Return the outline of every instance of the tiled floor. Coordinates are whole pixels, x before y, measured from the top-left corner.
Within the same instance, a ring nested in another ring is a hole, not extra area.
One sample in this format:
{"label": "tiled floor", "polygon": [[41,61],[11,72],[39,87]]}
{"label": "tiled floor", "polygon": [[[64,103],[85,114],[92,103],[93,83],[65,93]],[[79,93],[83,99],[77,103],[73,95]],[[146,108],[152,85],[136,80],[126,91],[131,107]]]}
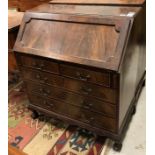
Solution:
{"label": "tiled floor", "polygon": [[109,146],[104,150],[103,150],[101,155],[145,155],[146,153],[146,136],[145,138],[146,132],[146,88],[144,87],[141,93],[138,103],[137,107],[137,111],[133,118],[131,122],[125,138],[123,144],[123,146],[121,152],[116,152],[111,148],[112,143],[109,139]]}

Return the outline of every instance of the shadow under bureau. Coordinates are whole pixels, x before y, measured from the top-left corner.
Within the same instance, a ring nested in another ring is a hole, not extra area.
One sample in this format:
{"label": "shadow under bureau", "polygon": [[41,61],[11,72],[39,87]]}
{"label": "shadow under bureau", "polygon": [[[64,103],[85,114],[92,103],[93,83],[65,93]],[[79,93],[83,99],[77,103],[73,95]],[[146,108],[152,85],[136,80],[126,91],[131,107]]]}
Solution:
{"label": "shadow under bureau", "polygon": [[94,1],[94,4],[88,0],[86,4],[75,1],[59,0],[60,1],[53,0],[48,4],[44,4],[26,12],[23,19],[14,48],[17,62],[26,87],[27,94],[30,101],[29,107],[33,110],[33,118],[35,118],[40,114],[44,114],[93,131],[100,135],[109,137],[115,141],[113,149],[120,151],[122,146],[122,141],[125,135],[131,116],[136,112],[136,103],[143,85],[145,84],[145,1],[140,0],[130,3],[126,1],[121,4],[119,0],[114,3],[107,3],[107,1]]}

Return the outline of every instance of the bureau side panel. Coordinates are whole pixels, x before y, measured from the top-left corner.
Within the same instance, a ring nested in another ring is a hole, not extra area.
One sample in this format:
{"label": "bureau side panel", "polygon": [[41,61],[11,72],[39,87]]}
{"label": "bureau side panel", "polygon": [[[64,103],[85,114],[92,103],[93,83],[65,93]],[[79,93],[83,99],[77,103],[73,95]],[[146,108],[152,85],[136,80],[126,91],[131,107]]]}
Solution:
{"label": "bureau side panel", "polygon": [[145,42],[145,8],[143,8],[137,15],[133,21],[132,27],[131,29],[127,47],[126,50],[123,61],[120,67],[120,95],[119,114],[119,128],[124,126],[125,121],[126,123],[126,118],[128,114],[130,105],[132,102],[135,96],[136,91],[139,83],[142,77],[145,72],[145,68],[146,62],[145,64],[146,59]]}

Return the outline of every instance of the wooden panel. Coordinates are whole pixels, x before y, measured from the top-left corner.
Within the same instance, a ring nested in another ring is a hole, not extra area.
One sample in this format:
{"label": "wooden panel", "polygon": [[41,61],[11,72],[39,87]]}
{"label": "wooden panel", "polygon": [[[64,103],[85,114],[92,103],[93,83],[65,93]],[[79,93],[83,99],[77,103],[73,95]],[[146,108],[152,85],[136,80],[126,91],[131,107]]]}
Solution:
{"label": "wooden panel", "polygon": [[84,69],[81,67],[76,67],[69,65],[60,65],[60,70],[61,74],[67,77],[69,77],[77,79],[84,81],[95,83],[109,87],[110,87],[110,74],[109,72],[105,72],[101,70],[102,71],[98,72],[90,70]]}
{"label": "wooden panel", "polygon": [[[145,72],[146,66],[146,36],[145,38],[146,32],[146,14],[145,9],[143,10],[141,10],[137,17],[134,21],[132,26],[132,30],[130,34],[127,50],[123,61],[121,65],[120,72],[121,72],[120,77],[120,101],[119,110],[120,108],[119,117],[119,127],[121,127],[125,120],[127,115],[128,109],[132,102],[134,97],[137,92],[137,88],[141,79]],[[140,27],[138,26],[141,25]]]}
{"label": "wooden panel", "polygon": [[145,0],[54,0],[50,1],[50,3],[54,3],[67,4],[99,4],[114,5],[140,5],[144,4]]}
{"label": "wooden panel", "polygon": [[[75,23],[71,23],[51,21],[39,20],[31,20],[31,21],[26,27],[23,35],[22,42],[23,43],[25,47],[41,50],[51,51],[51,53],[53,53],[68,56],[72,56],[86,59],[102,61],[107,61],[111,56],[115,55],[115,51],[117,44],[119,35],[116,31],[114,26],[96,25],[85,24]],[[25,35],[28,34],[30,35]]]}
{"label": "wooden panel", "polygon": [[41,57],[36,57],[28,55],[22,55],[18,54],[20,55],[17,54],[16,56],[18,60],[19,65],[21,65],[25,67],[29,67],[31,68],[40,70],[49,72],[59,74],[59,70],[58,63],[52,61],[48,59],[45,59]]}
{"label": "wooden panel", "polygon": [[43,13],[41,12],[52,13],[70,14],[76,14],[93,15],[111,16],[117,17],[118,16],[126,16],[126,17],[132,13],[133,13],[133,15],[137,14],[137,12],[142,8],[138,7],[131,7],[127,6],[123,7],[119,6],[108,6],[100,5],[96,6],[92,5],[70,5],[60,4],[62,5],[56,4],[50,4],[52,5],[46,4],[44,4],[30,10],[30,12]]}
{"label": "wooden panel", "polygon": [[96,113],[94,113],[90,111],[84,110],[83,108],[79,108],[72,105],[66,104],[62,102],[60,102],[56,100],[46,99],[41,97],[37,95],[37,96],[33,94],[34,95],[29,95],[29,97],[31,104],[33,104],[48,110],[51,111],[67,116],[76,120],[79,120],[87,124],[90,124],[94,126],[102,128],[107,129],[110,131],[115,132],[116,130],[116,120],[111,118],[105,117]]}
{"label": "wooden panel", "polygon": [[[92,17],[78,16],[65,15],[49,14],[46,16],[46,20],[41,18],[45,17],[45,14],[38,14],[27,13],[25,16],[26,23],[21,27],[16,44],[14,50],[20,52],[38,55],[54,59],[66,61],[74,63],[78,63],[96,67],[104,68],[112,70],[117,70],[119,66],[119,61],[121,58],[121,54],[123,51],[125,39],[128,32],[129,20],[124,18],[118,19],[120,18],[114,19],[110,17],[106,18],[100,17],[96,18]],[[31,18],[27,17],[31,15]]]}
{"label": "wooden panel", "polygon": [[116,106],[105,102],[102,102],[98,100],[91,97],[87,97],[77,94],[70,92],[67,91],[61,88],[49,86],[43,85],[41,85],[37,83],[33,83],[29,81],[27,81],[26,84],[27,91],[31,94],[32,93],[37,93],[41,95],[39,96],[42,96],[59,100],[63,102],[78,106],[82,107],[85,109],[102,113],[105,115],[116,118]]}

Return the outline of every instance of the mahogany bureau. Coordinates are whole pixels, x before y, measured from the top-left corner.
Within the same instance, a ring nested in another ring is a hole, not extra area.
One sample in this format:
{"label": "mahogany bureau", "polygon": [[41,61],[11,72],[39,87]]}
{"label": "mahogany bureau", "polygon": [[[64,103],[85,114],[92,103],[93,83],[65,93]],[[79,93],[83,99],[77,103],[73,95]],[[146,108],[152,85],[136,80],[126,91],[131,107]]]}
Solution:
{"label": "mahogany bureau", "polygon": [[25,13],[14,48],[16,57],[20,71],[26,86],[26,90],[30,101],[29,107],[33,110],[33,119],[42,114],[47,115],[87,129],[95,132],[100,135],[109,137],[115,141],[113,149],[120,151],[122,146],[122,142],[130,120],[136,109],[136,103],[145,80],[145,0],[122,1],[116,0],[110,2],[106,0],[84,0],[80,1],[72,0],[54,0],[47,4],[41,5]]}

